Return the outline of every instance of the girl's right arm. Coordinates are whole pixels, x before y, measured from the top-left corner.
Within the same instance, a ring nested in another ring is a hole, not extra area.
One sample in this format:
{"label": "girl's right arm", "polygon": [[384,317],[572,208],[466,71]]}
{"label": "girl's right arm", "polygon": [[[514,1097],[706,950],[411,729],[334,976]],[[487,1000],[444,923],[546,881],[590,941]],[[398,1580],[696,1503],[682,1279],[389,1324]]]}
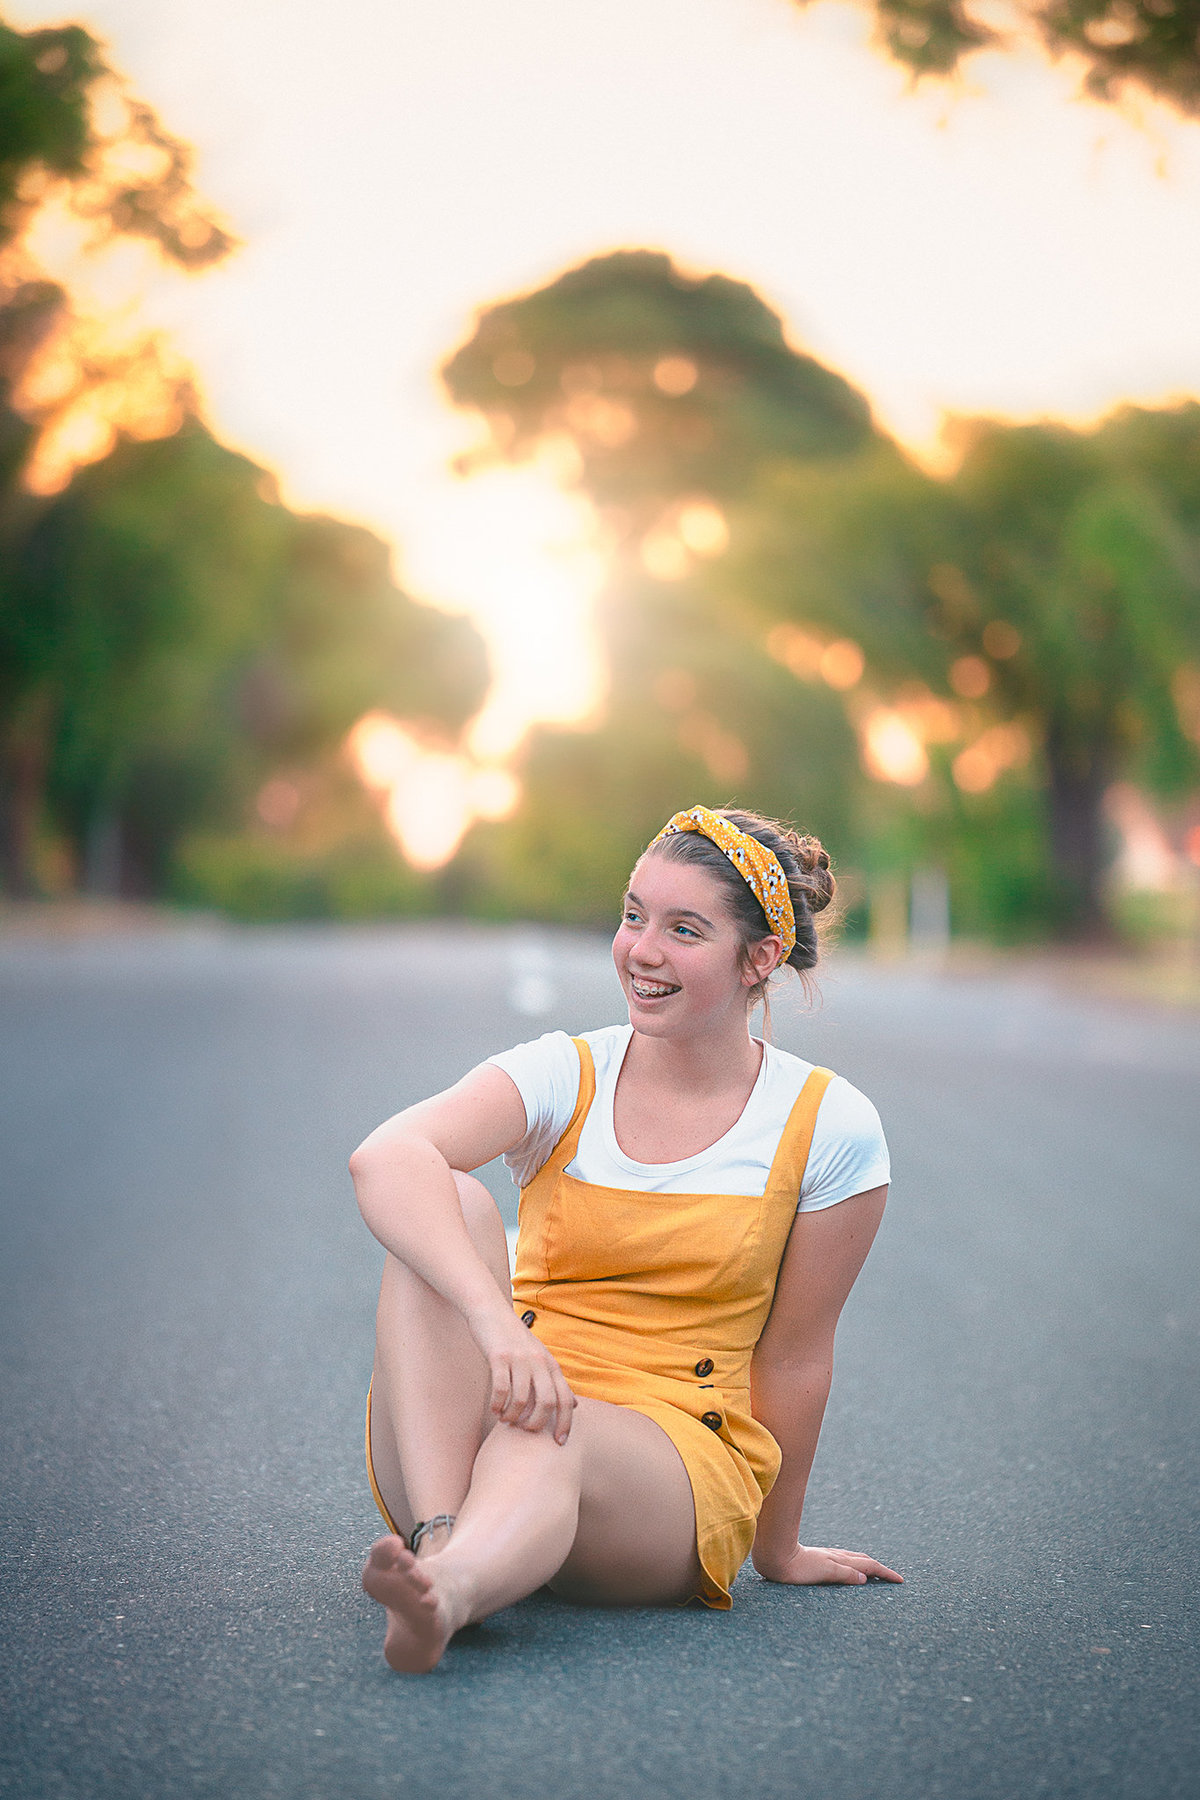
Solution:
{"label": "girl's right arm", "polygon": [[527,1132],[524,1102],[510,1077],[492,1064],[482,1064],[453,1087],[389,1119],[366,1138],[349,1160],[362,1219],[380,1243],[457,1309],[488,1362],[492,1377],[492,1410],[501,1421],[535,1431],[550,1427],[559,1442],[566,1442],[575,1400],[552,1355],[515,1315],[469,1235],[459,1206],[453,1171],[470,1171],[516,1145]]}
{"label": "girl's right arm", "polygon": [[883,1214],[887,1188],[881,1185],[816,1211],[796,1214],[779,1272],[772,1309],[753,1356],[751,1370],[751,1411],[775,1438],[783,1455],[779,1473],[758,1515],[752,1553],[755,1568],[766,1578],[787,1584],[838,1582],[859,1583],[871,1577],[900,1582],[901,1575],[863,1553],[801,1545],[798,1540],[806,1489],[824,1415],[832,1373],[835,1332],[842,1309],[869,1250]]}

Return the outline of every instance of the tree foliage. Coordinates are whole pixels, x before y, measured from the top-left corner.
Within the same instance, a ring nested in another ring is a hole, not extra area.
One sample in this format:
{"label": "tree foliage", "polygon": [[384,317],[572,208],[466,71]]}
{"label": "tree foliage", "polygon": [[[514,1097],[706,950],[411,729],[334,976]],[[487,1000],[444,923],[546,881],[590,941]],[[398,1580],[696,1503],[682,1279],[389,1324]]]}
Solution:
{"label": "tree foliage", "polygon": [[[161,891],[180,840],[197,827],[243,828],[256,792],[273,771],[310,767],[335,753],[353,722],[373,708],[385,708],[449,735],[480,705],[488,678],[481,643],[471,627],[408,599],[391,577],[387,547],[369,532],[333,519],[297,516],[271,499],[264,471],[219,444],[193,420],[169,438],[126,444],[78,474],[65,491],[42,507],[11,558],[0,595],[0,658],[10,742],[23,746],[30,808],[48,810],[90,886],[146,893]],[[28,842],[10,843],[10,879],[18,886],[26,870],[14,866]]]}
{"label": "tree foliage", "polygon": [[523,751],[524,806],[512,825],[480,832],[470,851],[478,884],[491,895],[528,893],[529,852],[535,842],[543,904],[568,916],[602,917],[648,831],[689,794],[751,790],[760,804],[789,811],[802,790],[812,830],[846,817],[855,743],[841,706],[821,695],[798,710],[792,681],[766,654],[756,622],[744,606],[706,605],[704,587],[655,576],[654,557],[689,557],[680,530],[713,548],[723,530],[724,510],[750,493],[764,468],[846,460],[879,440],[866,400],[848,382],[787,342],[780,319],[749,286],[721,275],[692,276],[659,252],[626,251],[592,259],[540,290],[490,308],[443,371],[451,397],[483,414],[492,429],[488,455],[517,460],[550,449],[596,502],[614,547],[614,575],[600,603],[600,630],[609,669],[610,699],[604,722],[594,731],[535,731]]}
{"label": "tree foliage", "polygon": [[228,228],[193,186],[191,148],[164,128],[151,107],[131,92],[107,62],[100,43],[77,24],[19,33],[0,21],[0,521],[12,529],[22,490],[48,491],[68,479],[72,468],[109,449],[121,430],[157,436],[178,422],[192,398],[187,372],[152,333],[114,332],[79,308],[61,284],[48,278],[30,247],[33,225],[50,208],[73,223],[84,252],[100,254],[112,243],[139,240],[163,263],[191,273],[225,258],[236,243]]}
{"label": "tree foliage", "polygon": [[1115,104],[1131,89],[1162,99],[1188,117],[1200,115],[1200,0],[1016,0],[1007,10],[1008,24],[997,24],[995,13],[964,0],[866,0],[874,15],[877,38],[896,61],[919,77],[952,75],[970,53],[983,48],[1010,48],[1023,41],[1034,41],[1052,56],[1070,54],[1082,62],[1084,90],[1098,100]]}
{"label": "tree foliage", "polygon": [[[220,445],[198,418],[187,372],[152,340],[113,345],[33,263],[25,240],[41,206],[65,207],[94,251],[114,240],[144,239],[165,260],[192,272],[226,255],[234,240],[191,185],[191,154],[114,75],[95,40],[77,25],[20,34],[0,23],[0,876],[9,893],[36,892],[38,835],[51,826],[82,881],[96,889],[161,892],[182,839],[199,828],[244,830],[260,785],[278,770],[312,769],[334,757],[349,727],[367,710],[385,708],[448,736],[480,705],[488,676],[479,636],[465,623],[416,604],[394,584],[386,546],[369,532],[333,519],[297,516],[279,504],[265,471]],[[75,431],[89,403],[100,423],[81,453],[54,441]]]}
{"label": "tree foliage", "polygon": [[639,527],[677,498],[694,492],[726,499],[744,490],[760,463],[772,458],[846,454],[869,440],[874,430],[867,401],[847,381],[787,344],[781,320],[748,285],[719,274],[692,276],[661,252],[621,251],[591,259],[539,290],[486,309],[469,341],[446,363],[442,374],[453,402],[480,411],[492,429],[492,453],[519,460],[540,445],[566,443],[590,494],[601,505]]}
{"label": "tree foliage", "polygon": [[[1196,743],[1171,695],[1179,674],[1200,647],[1200,542],[1195,505],[1200,406],[1158,410],[1127,409],[1095,432],[978,422],[965,431],[961,463],[952,477],[937,481],[894,455],[865,459],[852,469],[781,472],[748,515],[741,550],[711,578],[754,595],[764,616],[854,638],[867,651],[868,681],[882,701],[905,700],[919,725],[924,695],[943,711],[928,715],[965,764],[945,757],[936,811],[957,829],[969,829],[972,815],[993,815],[1006,790],[1003,767],[987,768],[990,754],[1036,778],[1047,860],[1040,900],[1028,894],[1025,902],[1072,935],[1104,929],[1104,878],[1110,855],[1103,797],[1117,778],[1133,779],[1166,798],[1179,797],[1200,777]],[[1031,754],[1016,757],[1016,728]]]}
{"label": "tree foliage", "polygon": [[165,259],[190,269],[203,267],[225,256],[235,243],[227,227],[199,197],[192,184],[192,149],[164,128],[151,107],[132,95],[108,64],[98,41],[77,24],[19,33],[0,21],[0,248],[18,236],[32,211],[54,196],[91,227],[95,243],[114,237],[148,239]]}
{"label": "tree foliage", "polygon": [[[868,868],[938,861],[954,873],[959,916],[986,930],[1047,923],[1074,934],[1101,931],[1109,844],[1103,796],[1120,776],[1168,797],[1188,792],[1199,776],[1196,723],[1175,696],[1200,643],[1200,407],[1123,411],[1096,432],[978,422],[963,429],[959,468],[945,480],[927,475],[872,426],[866,399],[785,341],[779,322],[750,290],[725,278],[684,278],[660,255],[627,253],[593,260],[537,292],[490,309],[446,371],[452,393],[493,420],[493,453],[524,458],[569,434],[577,478],[603,511],[626,522],[598,617],[611,680],[607,716],[594,728],[536,733],[524,751],[525,805],[513,824],[480,836],[481,881],[516,881],[536,841],[550,906],[589,914],[588,891],[606,891],[662,813],[687,796],[718,795],[793,816]],[[871,761],[871,733],[882,718],[911,739],[909,766],[891,774]],[[609,825],[595,836],[596,869],[586,876],[588,834],[572,824],[593,795]],[[710,543],[688,536],[688,508],[700,505],[716,523]],[[670,394],[655,377],[664,361],[690,375]]]}

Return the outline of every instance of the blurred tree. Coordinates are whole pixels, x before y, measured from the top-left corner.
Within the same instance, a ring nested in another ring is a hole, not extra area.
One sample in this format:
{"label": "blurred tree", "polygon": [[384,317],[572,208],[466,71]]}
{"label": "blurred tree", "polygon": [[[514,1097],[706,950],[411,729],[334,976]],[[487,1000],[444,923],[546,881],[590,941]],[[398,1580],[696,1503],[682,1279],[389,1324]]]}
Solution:
{"label": "blurred tree", "polygon": [[351,725],[369,709],[383,707],[450,734],[479,706],[488,678],[479,638],[467,624],[409,600],[390,577],[387,547],[367,531],[326,518],[295,516],[273,500],[264,471],[219,445],[201,424],[191,420],[176,435],[146,443],[129,442],[81,472],[24,535],[11,573],[10,656],[24,668],[26,690],[40,695],[48,802],[92,891],[161,892],[177,842],[196,826],[243,825],[262,782],[281,767],[310,766],[337,751]]}
{"label": "blurred tree", "polygon": [[29,231],[44,210],[54,208],[74,224],[85,246],[98,250],[116,239],[143,238],[163,260],[192,270],[225,256],[234,240],[190,186],[190,150],[163,129],[151,109],[128,94],[90,34],[75,24],[21,33],[0,22],[0,861],[8,887],[21,892],[29,887],[32,836],[46,776],[53,700],[29,655],[29,627],[19,616],[15,571],[24,539],[40,515],[38,493],[63,485],[76,465],[110,449],[122,427],[148,435],[177,426],[190,391],[185,373],[146,335],[115,345],[75,309],[63,286],[45,278],[28,246]]}
{"label": "blurred tree", "polygon": [[471,342],[446,365],[451,394],[489,419],[492,455],[518,460],[567,444],[559,463],[596,501],[618,547],[598,617],[612,681],[606,715],[595,729],[535,732],[523,750],[524,806],[511,825],[480,834],[481,880],[517,889],[534,843],[545,845],[537,863],[547,909],[591,918],[658,817],[686,794],[716,794],[798,817],[842,852],[882,867],[936,860],[956,874],[958,916],[988,930],[1047,923],[1072,936],[1102,933],[1108,847],[1102,800],[1118,776],[1176,794],[1195,780],[1200,686],[1200,408],[1122,412],[1096,432],[977,423],[963,428],[960,465],[951,479],[934,480],[872,426],[866,402],[838,377],[787,346],[779,321],[748,288],[722,277],[686,278],[661,254],[624,253],[591,261],[537,292],[485,311]]}
{"label": "blurred tree", "polygon": [[865,0],[874,13],[877,37],[892,57],[919,77],[953,75],[967,55],[981,48],[1009,48],[1032,41],[1054,56],[1070,53],[1082,61],[1085,91],[1098,100],[1117,103],[1127,90],[1143,90],[1189,116],[1200,116],[1200,0],[1040,0],[1014,0],[999,20],[994,10],[965,0]]}
{"label": "blurred tree", "polygon": [[1109,859],[1102,808],[1105,791],[1119,775],[1134,776],[1161,792],[1176,793],[1200,774],[1200,762],[1170,696],[1177,671],[1200,647],[1200,536],[1160,483],[1181,438],[1190,437],[1193,480],[1200,440],[1200,407],[1190,406],[1176,416],[1130,415],[1093,434],[1073,433],[1064,428],[981,425],[972,432],[951,489],[972,521],[974,542],[961,607],[933,598],[949,650],[967,658],[967,680],[978,663],[1000,709],[1036,720],[1042,745],[1051,849],[1064,924],[1072,934],[1093,934],[1105,930],[1103,883]]}
{"label": "blurred tree", "polygon": [[13,212],[19,209],[28,187],[46,178],[77,176],[83,173],[92,132],[87,91],[100,76],[103,67],[98,44],[78,25],[21,34],[0,21],[0,232],[6,239],[14,231]]}
{"label": "blurred tree", "polygon": [[258,498],[259,470],[220,448],[200,426],[191,426],[163,441],[126,444],[79,473],[63,493],[42,504],[9,562],[8,664],[19,671],[24,691],[38,696],[45,790],[33,797],[38,813],[45,798],[73,848],[85,886],[94,891],[150,891],[161,873],[152,845],[169,854],[171,819],[187,821],[220,782],[231,735],[221,682],[248,652],[260,610],[258,596],[280,554],[284,514]]}
{"label": "blurred tree", "polygon": [[14,488],[47,492],[64,484],[74,467],[106,452],[122,429],[149,437],[173,428],[191,397],[187,373],[151,333],[116,334],[78,308],[62,285],[46,278],[32,246],[38,222],[49,216],[85,257],[100,254],[110,245],[140,240],[159,262],[193,272],[226,257],[236,240],[191,186],[192,151],[164,129],[151,109],[132,95],[105,61],[99,43],[77,25],[19,33],[0,22],[0,426],[0,522],[12,523]]}
{"label": "blurred tree", "polygon": [[548,455],[553,469],[578,482],[599,509],[613,550],[611,578],[598,606],[600,634],[612,682],[603,723],[590,731],[540,730],[522,752],[523,804],[511,825],[479,830],[476,879],[484,891],[518,893],[557,916],[607,918],[633,857],[665,810],[713,793],[776,811],[802,810],[807,829],[846,830],[848,782],[854,783],[854,735],[836,698],[822,693],[799,703],[793,682],[765,652],[759,616],[745,597],[686,580],[690,570],[721,553],[727,540],[726,512],[767,467],[842,460],[881,442],[865,399],[845,380],[787,343],[780,319],[749,286],[720,275],[688,275],[661,252],[627,251],[592,259],[538,291],[490,308],[443,372],[452,398],[484,414],[491,443],[464,464]]}
{"label": "blurred tree", "polygon": [[[963,429],[962,460],[953,477],[938,482],[888,451],[833,468],[776,471],[734,536],[740,549],[708,578],[755,594],[765,618],[855,640],[864,649],[869,684],[921,740],[912,755],[928,761],[943,783],[925,839],[965,830],[986,813],[997,827],[997,785],[1009,770],[1040,767],[1048,874],[1042,909],[1069,936],[1105,932],[1104,880],[1109,859],[1103,800],[1113,780],[1130,776],[1162,794],[1179,794],[1200,772],[1186,707],[1172,699],[1200,644],[1200,406],[1152,412],[1129,409],[1093,433],[978,422]],[[781,654],[807,681],[817,679],[817,658],[801,637],[776,639]],[[921,759],[907,768],[901,755],[894,781],[921,786]],[[959,750],[925,758],[927,739]],[[998,839],[993,860],[999,873],[1006,848]]]}
{"label": "blurred tree", "polygon": [[111,71],[96,40],[76,25],[20,34],[0,22],[0,879],[10,893],[35,891],[34,836],[48,806],[93,890],[159,891],[181,836],[199,824],[243,827],[252,797],[273,769],[327,760],[363,711],[383,707],[449,734],[479,705],[488,678],[480,639],[467,624],[413,603],[391,580],[387,547],[367,532],[330,519],[298,518],[276,503],[270,476],[217,443],[198,421],[188,372],[152,338],[115,339],[39,269],[29,241],[46,213],[68,224],[86,254],[138,239],[157,257],[191,272],[224,257],[234,240],[191,186],[191,153]]}
{"label": "blurred tree", "polygon": [[592,258],[541,289],[486,309],[471,339],[444,366],[443,377],[454,403],[480,411],[492,431],[490,454],[517,461],[547,447],[565,452],[565,462],[623,536],[644,530],[681,497],[697,493],[723,502],[744,490],[759,465],[773,458],[845,454],[870,440],[874,430],[867,401],[841,377],[787,344],[780,319],[747,284],[717,274],[694,277],[661,253],[638,249]]}
{"label": "blurred tree", "polygon": [[54,198],[88,226],[94,241],[144,236],[170,261],[186,267],[202,267],[224,256],[234,244],[228,231],[191,187],[192,151],[164,129],[151,108],[133,96],[105,61],[101,45],[78,24],[19,33],[0,21],[0,246],[12,241],[25,227],[31,213]]}

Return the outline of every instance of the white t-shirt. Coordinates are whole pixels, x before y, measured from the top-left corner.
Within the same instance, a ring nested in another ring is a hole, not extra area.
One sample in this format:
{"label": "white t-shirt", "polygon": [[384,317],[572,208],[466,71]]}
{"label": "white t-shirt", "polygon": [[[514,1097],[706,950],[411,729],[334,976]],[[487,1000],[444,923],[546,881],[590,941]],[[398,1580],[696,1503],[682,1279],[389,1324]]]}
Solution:
{"label": "white t-shirt", "polygon": [[[616,1142],[612,1099],[633,1028],[624,1024],[582,1034],[595,1062],[596,1093],[567,1173],[591,1184],[659,1192],[762,1195],[784,1125],[813,1065],[766,1043],[758,1078],[740,1118],[723,1137],[697,1155],[669,1163],[644,1164],[627,1157]],[[845,1079],[836,1075],[821,1101],[797,1210],[815,1211],[890,1181],[889,1157],[879,1117],[872,1103]],[[514,1080],[526,1108],[527,1132],[505,1159],[518,1186],[524,1188],[549,1156],[572,1116],[579,1094],[580,1063],[576,1047],[566,1032],[556,1031],[488,1058]]]}

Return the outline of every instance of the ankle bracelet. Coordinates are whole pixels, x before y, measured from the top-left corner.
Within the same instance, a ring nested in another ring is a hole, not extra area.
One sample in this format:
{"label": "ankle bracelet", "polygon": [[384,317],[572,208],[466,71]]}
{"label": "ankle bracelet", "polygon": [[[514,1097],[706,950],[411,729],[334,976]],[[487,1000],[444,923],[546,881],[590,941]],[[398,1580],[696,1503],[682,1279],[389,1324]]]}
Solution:
{"label": "ankle bracelet", "polygon": [[421,1541],[437,1527],[444,1527],[448,1533],[452,1530],[457,1516],[443,1513],[417,1523],[408,1540],[408,1546],[411,1552],[415,1554]]}

